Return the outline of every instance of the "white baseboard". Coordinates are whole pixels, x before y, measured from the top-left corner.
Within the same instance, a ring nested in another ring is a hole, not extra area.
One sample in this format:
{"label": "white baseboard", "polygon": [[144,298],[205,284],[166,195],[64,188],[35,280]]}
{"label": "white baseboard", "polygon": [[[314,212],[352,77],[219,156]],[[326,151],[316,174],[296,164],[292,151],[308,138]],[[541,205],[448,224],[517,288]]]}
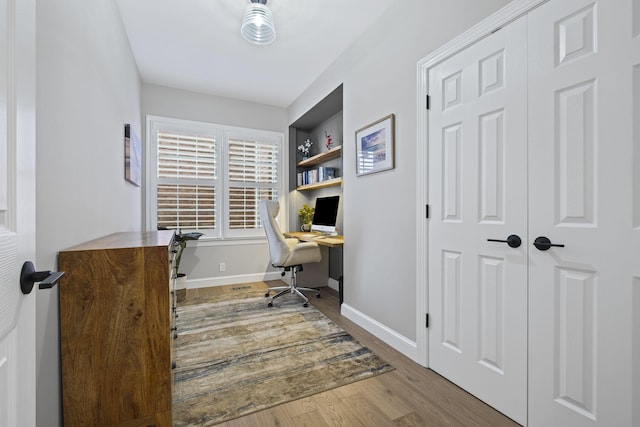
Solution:
{"label": "white baseboard", "polygon": [[416,342],[410,340],[379,322],[345,303],[341,304],[341,314],[348,319],[352,321],[401,353],[408,357],[413,361],[417,361],[417,346]]}
{"label": "white baseboard", "polygon": [[279,280],[282,279],[280,272],[276,271],[277,272],[260,273],[243,275],[229,276],[210,278],[187,280],[187,289],[193,289],[218,286],[256,282],[263,281]]}
{"label": "white baseboard", "polygon": [[332,289],[336,291],[339,291],[339,281],[329,277],[328,280],[327,286]]}

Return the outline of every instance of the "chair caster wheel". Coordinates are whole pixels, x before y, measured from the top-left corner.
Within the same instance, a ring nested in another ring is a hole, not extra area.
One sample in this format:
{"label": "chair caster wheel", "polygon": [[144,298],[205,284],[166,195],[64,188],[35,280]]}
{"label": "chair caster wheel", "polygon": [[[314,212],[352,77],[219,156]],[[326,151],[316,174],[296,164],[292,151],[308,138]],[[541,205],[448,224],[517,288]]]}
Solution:
{"label": "chair caster wheel", "polygon": [[320,293],[318,293],[314,296],[317,298],[320,298],[321,297]]}
{"label": "chair caster wheel", "polygon": [[303,306],[304,307],[308,307],[308,303],[304,303]]}
{"label": "chair caster wheel", "polygon": [[265,293],[265,297],[269,297],[269,294],[271,293],[267,292]]}
{"label": "chair caster wheel", "polygon": [[268,305],[268,307],[273,307],[273,303],[271,302],[269,302]]}

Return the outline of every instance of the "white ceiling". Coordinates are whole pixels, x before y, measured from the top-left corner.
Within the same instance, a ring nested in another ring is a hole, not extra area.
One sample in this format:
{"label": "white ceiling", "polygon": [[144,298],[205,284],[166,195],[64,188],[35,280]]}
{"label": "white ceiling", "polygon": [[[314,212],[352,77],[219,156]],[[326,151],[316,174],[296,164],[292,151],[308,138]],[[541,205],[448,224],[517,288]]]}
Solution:
{"label": "white ceiling", "polygon": [[241,17],[250,0],[116,0],[122,16],[127,33],[143,82],[283,107],[288,106],[395,1],[393,0],[269,0],[267,4],[273,11],[277,35],[275,42],[266,46],[253,45],[244,40],[240,34]]}

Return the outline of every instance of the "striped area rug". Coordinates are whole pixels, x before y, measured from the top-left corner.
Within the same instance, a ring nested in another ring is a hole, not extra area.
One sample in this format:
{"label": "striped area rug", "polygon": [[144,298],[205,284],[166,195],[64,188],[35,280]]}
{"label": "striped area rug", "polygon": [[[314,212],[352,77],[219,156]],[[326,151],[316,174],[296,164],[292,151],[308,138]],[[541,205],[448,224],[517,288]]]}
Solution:
{"label": "striped area rug", "polygon": [[263,291],[253,289],[225,296],[204,298],[178,307],[178,324],[179,336],[176,342],[176,363],[173,398],[173,426],[209,426],[286,402],[311,395],[392,370],[391,366],[370,351],[312,306],[304,308],[298,299],[292,296],[281,297],[270,309]]}

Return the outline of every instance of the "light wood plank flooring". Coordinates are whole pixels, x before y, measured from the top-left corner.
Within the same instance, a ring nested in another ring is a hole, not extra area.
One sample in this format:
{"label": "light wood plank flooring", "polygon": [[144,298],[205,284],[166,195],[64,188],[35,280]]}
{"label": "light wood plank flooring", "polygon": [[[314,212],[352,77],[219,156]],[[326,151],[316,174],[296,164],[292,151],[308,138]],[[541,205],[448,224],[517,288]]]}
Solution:
{"label": "light wood plank flooring", "polygon": [[[336,426],[355,427],[372,427],[483,426],[492,427],[505,426],[514,427],[519,425],[429,369],[423,368],[350,321],[340,315],[337,293],[328,288],[323,288],[321,299],[310,297],[310,302],[337,324],[396,368],[394,371],[305,398],[294,401],[226,422],[218,425],[224,427],[332,427]],[[234,288],[250,286],[259,289],[278,285],[272,282],[255,283],[189,290],[187,299],[227,292],[232,292]]]}

